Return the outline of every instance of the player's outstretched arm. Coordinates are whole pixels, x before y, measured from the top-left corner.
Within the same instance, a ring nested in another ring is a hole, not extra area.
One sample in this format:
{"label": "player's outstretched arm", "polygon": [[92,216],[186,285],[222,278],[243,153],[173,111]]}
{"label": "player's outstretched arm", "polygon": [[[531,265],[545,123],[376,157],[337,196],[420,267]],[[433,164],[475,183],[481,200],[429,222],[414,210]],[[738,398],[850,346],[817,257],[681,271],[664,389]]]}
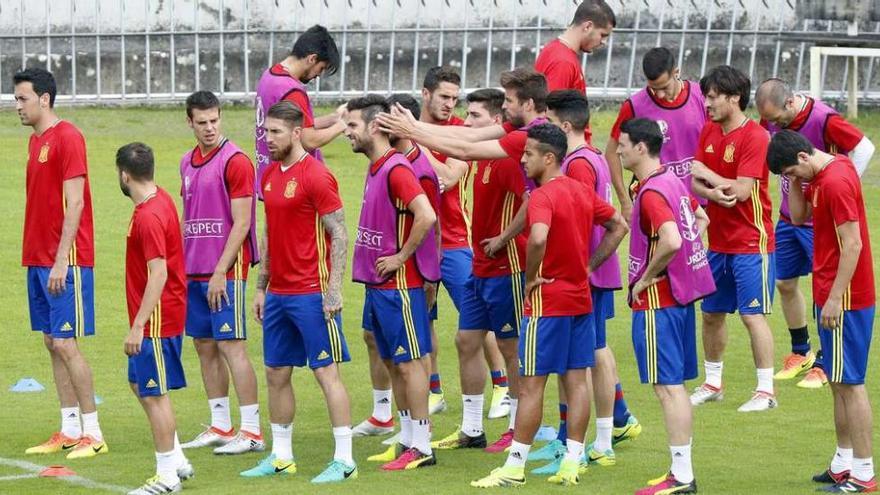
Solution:
{"label": "player's outstretched arm", "polygon": [[302,137],[302,143],[304,148],[310,151],[320,148],[329,143],[344,131],[345,125],[340,119],[336,119],[336,122],[329,126],[321,129],[315,127],[303,128]]}
{"label": "player's outstretched arm", "polygon": [[342,282],[346,264],[348,239],[344,216],[344,210],[340,209],[320,217],[324,227],[324,229],[331,236],[331,248],[330,252],[331,266],[327,290],[324,295],[323,306],[325,315],[329,320],[342,310]]}
{"label": "player's outstretched arm", "polygon": [[167,264],[165,258],[153,258],[147,262],[148,276],[144,293],[139,309],[134,318],[128,335],[125,340],[124,348],[127,355],[131,356],[139,354],[143,338],[144,326],[159,303],[167,278]]}
{"label": "player's outstretched arm", "polygon": [[[481,128],[458,126],[445,126],[432,124],[420,121],[414,117],[410,111],[398,104],[391,108],[391,113],[380,113],[377,118],[381,128],[386,132],[414,140],[426,146],[424,138],[434,136],[453,139],[461,141],[476,142],[502,138],[506,133],[502,125],[494,125]],[[437,149],[432,146],[427,146],[432,149]]]}
{"label": "player's outstretched arm", "polygon": [[590,259],[590,270],[593,271],[603,264],[616,250],[629,231],[629,227],[623,217],[619,212],[615,212],[612,218],[602,225],[606,230],[606,234],[594,252]]}
{"label": "player's outstretched arm", "polygon": [[420,146],[421,151],[425,154],[432,166],[432,167],[440,180],[444,190],[448,189],[458,184],[462,177],[467,173],[469,166],[466,162],[453,158],[447,158],[445,163],[438,160],[434,156],[427,148]]}

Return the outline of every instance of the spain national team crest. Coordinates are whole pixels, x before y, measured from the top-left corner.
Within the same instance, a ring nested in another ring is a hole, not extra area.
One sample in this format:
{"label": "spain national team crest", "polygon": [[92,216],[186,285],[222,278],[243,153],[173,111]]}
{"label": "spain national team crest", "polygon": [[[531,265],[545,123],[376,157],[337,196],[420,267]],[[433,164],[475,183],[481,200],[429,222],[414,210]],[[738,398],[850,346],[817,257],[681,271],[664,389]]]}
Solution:
{"label": "spain national team crest", "polygon": [[295,195],[298,184],[295,179],[291,179],[286,185],[284,192],[284,197],[288,199],[293,198]]}
{"label": "spain national team crest", "polygon": [[484,170],[484,172],[481,180],[483,184],[488,184],[489,182],[491,171],[491,165],[487,165],[487,166]]}
{"label": "spain national team crest", "polygon": [[735,146],[731,143],[726,146],[724,151],[723,160],[728,163],[732,163],[734,160]]}
{"label": "spain national team crest", "polygon": [[40,153],[38,157],[38,162],[41,163],[45,163],[48,161],[49,149],[50,148],[48,143],[44,143],[40,150]]}

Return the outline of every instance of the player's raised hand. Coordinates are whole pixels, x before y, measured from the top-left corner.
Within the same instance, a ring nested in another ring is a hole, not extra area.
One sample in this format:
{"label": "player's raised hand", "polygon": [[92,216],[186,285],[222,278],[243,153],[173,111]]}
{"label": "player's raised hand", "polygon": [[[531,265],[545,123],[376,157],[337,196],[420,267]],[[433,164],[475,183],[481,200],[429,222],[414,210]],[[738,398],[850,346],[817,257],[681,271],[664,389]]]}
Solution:
{"label": "player's raised hand", "polygon": [[230,303],[227,290],[226,277],[226,273],[214,273],[208,282],[207,299],[210,310],[214,312],[219,312],[223,306],[223,301],[228,306]]}
{"label": "player's raised hand", "polygon": [[60,295],[66,288],[66,279],[68,271],[68,265],[65,259],[62,261],[56,261],[52,267],[49,274],[47,286],[48,292],[53,295]]}
{"label": "player's raised hand", "polygon": [[264,315],[265,299],[265,291],[261,289],[257,289],[254,299],[253,306],[253,311],[255,319],[258,323],[262,324]]}
{"label": "player's raised hand", "polygon": [[376,262],[376,270],[379,276],[383,278],[387,277],[395,273],[403,265],[404,261],[398,254],[378,258]]}
{"label": "player's raised hand", "polygon": [[124,341],[124,351],[127,356],[134,356],[140,353],[143,340],[143,326],[135,324],[131,328],[129,333]]}
{"label": "player's raised hand", "polygon": [[333,319],[337,314],[341,312],[343,306],[341,293],[338,288],[332,288],[323,294],[323,309],[325,320],[329,321]]}
{"label": "player's raised hand", "polygon": [[376,120],[378,122],[380,129],[384,132],[398,136],[407,137],[411,136],[415,130],[416,120],[410,111],[397,104],[387,113],[381,113],[377,115]]}

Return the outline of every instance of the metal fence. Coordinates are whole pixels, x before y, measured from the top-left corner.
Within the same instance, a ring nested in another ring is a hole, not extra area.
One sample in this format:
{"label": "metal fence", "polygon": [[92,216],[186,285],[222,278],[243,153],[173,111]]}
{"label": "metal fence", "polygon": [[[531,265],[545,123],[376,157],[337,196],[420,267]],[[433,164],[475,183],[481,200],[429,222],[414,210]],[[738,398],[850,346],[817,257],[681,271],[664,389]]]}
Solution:
{"label": "metal fence", "polygon": [[[60,99],[76,103],[125,102],[145,103],[181,100],[194,90],[209,89],[229,99],[250,99],[261,71],[284,57],[298,34],[315,22],[327,25],[337,41],[343,62],[337,74],[317,80],[312,95],[318,99],[340,99],[367,92],[415,92],[427,67],[446,63],[460,68],[465,89],[497,85],[497,73],[518,65],[531,65],[543,44],[557,36],[571,18],[577,3],[570,0],[51,0],[0,0],[0,103],[7,105],[12,101],[12,73],[25,66],[40,65],[56,73]],[[846,22],[798,19],[793,0],[612,0],[619,22],[606,48],[582,57],[591,98],[621,99],[642,86],[641,55],[653,46],[665,45],[677,52],[684,77],[697,78],[713,65],[725,63],[739,67],[753,78],[784,77],[802,90],[809,86],[809,39],[818,34],[846,37]],[[843,98],[848,74],[844,59],[827,59],[822,68],[824,98]],[[860,98],[880,102],[880,87],[872,58],[860,66]],[[861,32],[880,33],[880,23],[862,22]]]}

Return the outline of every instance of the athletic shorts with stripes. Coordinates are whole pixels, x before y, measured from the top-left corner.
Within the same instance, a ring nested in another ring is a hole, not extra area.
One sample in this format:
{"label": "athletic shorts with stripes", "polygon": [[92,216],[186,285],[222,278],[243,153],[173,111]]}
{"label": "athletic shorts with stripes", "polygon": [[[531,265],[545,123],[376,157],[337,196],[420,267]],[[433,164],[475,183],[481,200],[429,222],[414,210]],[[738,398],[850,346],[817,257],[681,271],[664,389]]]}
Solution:
{"label": "athletic shorts with stripes", "polygon": [[465,288],[461,301],[459,320],[459,327],[461,331],[477,330],[486,330],[494,332],[496,337],[502,339],[518,337],[523,314],[524,274],[520,273],[485,278],[472,275]]}
{"label": "athletic shorts with stripes", "polygon": [[207,298],[208,282],[203,281],[189,280],[187,294],[186,335],[195,338],[208,338],[216,340],[223,340],[246,339],[246,282],[242,280],[227,280],[226,287],[228,302],[221,300],[221,309],[213,312],[209,307]]}
{"label": "athletic shorts with stripes", "polygon": [[333,319],[327,320],[323,311],[323,297],[321,293],[315,293],[299,295],[281,295],[272,293],[270,289],[266,296],[263,318],[263,339],[264,365],[271,367],[303,367],[307,365],[312,369],[324,367],[333,363],[348,362],[350,358],[343,332],[341,315],[337,313]]}
{"label": "athletic shorts with stripes", "polygon": [[94,281],[92,268],[73,265],[68,267],[64,291],[57,295],[48,293],[48,280],[51,267],[27,267],[27,285],[30,321],[32,330],[41,332],[54,338],[75,338],[93,335],[95,331],[94,302]]}
{"label": "athletic shorts with stripes", "polygon": [[708,250],[708,258],[717,290],[702,300],[701,310],[706,313],[733,313],[737,311],[742,315],[771,314],[775,285],[775,253],[763,254],[732,254],[720,253]]}
{"label": "athletic shorts with stripes", "polygon": [[563,374],[571,370],[583,369],[593,367],[595,363],[595,332],[594,313],[574,316],[527,316],[522,319],[522,334],[519,341],[519,371],[521,376],[545,376],[551,374]]}
{"label": "athletic shorts with stripes", "polygon": [[[837,329],[829,329],[819,325],[818,331],[821,343],[823,367],[830,382],[851,385],[861,385],[865,383],[871,341],[872,337],[875,306],[858,310],[844,310],[841,315],[841,321]],[[815,307],[816,322],[821,322],[821,308]]]}
{"label": "athletic shorts with stripes", "polygon": [[378,289],[367,287],[366,291],[362,325],[365,330],[373,332],[378,353],[383,360],[391,360],[395,365],[428,356],[432,350],[429,319],[424,289],[420,288],[400,289]]}
{"label": "athletic shorts with stripes", "polygon": [[173,337],[157,338],[144,337],[140,353],[128,357],[128,379],[129,383],[137,386],[138,397],[149,397],[165,395],[170,390],[182,389],[187,385],[181,359],[182,335]]}
{"label": "athletic shorts with stripes", "polygon": [[678,385],[698,376],[696,341],[695,309],[693,303],[686,306],[674,306],[658,309],[633,311],[632,324],[632,339],[641,382],[656,385]]}

